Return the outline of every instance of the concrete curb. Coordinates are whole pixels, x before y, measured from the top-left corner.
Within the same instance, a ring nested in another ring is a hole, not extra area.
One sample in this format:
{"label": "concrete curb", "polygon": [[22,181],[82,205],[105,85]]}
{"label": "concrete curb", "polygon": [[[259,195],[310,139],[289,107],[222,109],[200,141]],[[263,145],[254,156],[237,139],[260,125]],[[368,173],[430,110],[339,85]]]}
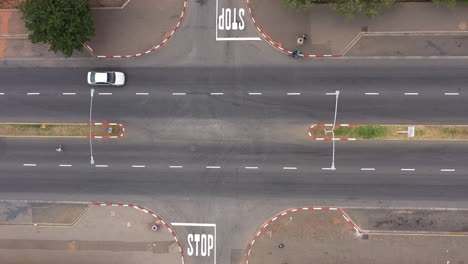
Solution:
{"label": "concrete curb", "polygon": [[[284,48],[271,38],[269,36],[264,29],[259,26],[255,20],[253,13],[252,13],[250,0],[246,0],[247,10],[248,8],[249,15],[253,23],[258,32],[262,37],[268,43],[275,48],[280,51],[288,54],[292,54],[294,52],[292,51]],[[343,55],[339,54],[328,55],[317,54],[299,54],[299,56],[304,57],[309,57],[313,58],[322,57],[339,57]]]}
{"label": "concrete curb", "polygon": [[88,125],[100,126],[101,125],[105,126],[106,125],[117,125],[121,127],[122,131],[122,133],[118,136],[88,136],[85,138],[122,138],[124,136],[125,132],[125,127],[120,123],[85,123]]}
{"label": "concrete curb", "polygon": [[157,215],[153,212],[143,207],[131,204],[122,204],[102,203],[95,203],[92,205],[96,206],[100,206],[119,207],[130,207],[138,210],[151,215],[155,218],[159,220],[168,230],[171,234],[178,245],[181,257],[181,263],[183,264],[185,263],[183,251],[181,244],[175,233],[170,225],[164,219]]}
{"label": "concrete curb", "polygon": [[[123,9],[133,0],[127,0],[124,4],[119,7],[104,7],[106,6],[98,7],[91,7],[92,10],[110,10]],[[14,8],[12,9],[0,9],[0,12],[4,11],[7,12],[19,12],[19,9]]]}
{"label": "concrete curb", "polygon": [[181,23],[182,23],[184,16],[185,15],[188,3],[188,0],[184,0],[184,2],[181,14],[180,14],[178,22],[169,35],[169,36],[165,37],[162,42],[161,42],[152,48],[146,51],[140,53],[129,55],[99,55],[95,52],[93,50],[91,46],[87,43],[83,44],[88,51],[94,56],[98,58],[130,58],[137,57],[151,53],[161,48],[165,45],[166,45],[167,41],[171,39],[175,33],[179,28]]}
{"label": "concrete curb", "polygon": [[[311,125],[308,130],[309,136],[314,140],[320,141],[327,140],[342,141],[340,140],[347,141],[354,141],[358,139],[354,138],[317,138],[313,137],[311,133],[312,129],[316,126],[333,126],[333,124],[313,124],[315,125]],[[334,126],[359,126],[356,124],[337,124]]]}
{"label": "concrete curb", "polygon": [[286,210],[279,213],[263,224],[262,225],[260,229],[249,244],[247,253],[245,259],[245,264],[248,264],[251,253],[254,244],[266,227],[281,217],[286,215],[297,211],[310,210],[315,210],[319,211],[322,210],[333,211],[337,211],[355,231],[358,235],[362,235],[363,233],[351,219],[347,216],[345,212],[339,208],[335,207],[298,207],[300,208],[295,208]]}

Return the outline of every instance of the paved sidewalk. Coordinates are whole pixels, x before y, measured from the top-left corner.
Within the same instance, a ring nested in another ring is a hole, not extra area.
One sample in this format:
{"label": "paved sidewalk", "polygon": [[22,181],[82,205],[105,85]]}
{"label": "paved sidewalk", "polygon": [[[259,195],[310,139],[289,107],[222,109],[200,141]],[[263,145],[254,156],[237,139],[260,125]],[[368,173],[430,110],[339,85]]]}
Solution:
{"label": "paved sidewalk", "polygon": [[358,235],[353,228],[353,224],[348,216],[339,209],[319,208],[300,209],[296,211],[289,211],[279,214],[263,225],[259,232],[255,234],[254,243],[249,243],[245,264],[282,263],[319,263],[324,264],[331,263],[382,263],[387,264],[402,263],[414,264],[441,263],[463,263],[468,258],[468,254],[465,249],[468,242],[468,236],[407,235],[399,235],[395,232],[391,235],[384,235],[368,234]]}
{"label": "paved sidewalk", "polygon": [[[100,206],[85,204],[2,202],[0,206],[0,263],[4,264],[17,263],[39,264],[58,263],[77,264],[90,263],[113,263],[117,264],[140,263],[158,263],[177,264],[182,263],[181,249],[172,232],[163,223],[146,211],[124,206]],[[151,231],[151,226],[157,221],[160,225],[160,229],[155,232]]]}
{"label": "paved sidewalk", "polygon": [[[381,33],[390,32],[439,32],[459,32],[462,36],[468,34],[468,4],[459,4],[453,10],[442,5],[438,7],[431,3],[400,3],[389,9],[384,10],[376,19],[370,19],[360,16],[353,20],[349,20],[340,15],[326,5],[316,5],[309,10],[297,12],[289,10],[284,4],[282,0],[249,0],[253,17],[258,27],[265,35],[271,44],[287,51],[300,50],[305,54],[316,54],[339,55],[352,51],[354,55],[370,56],[391,55],[441,55],[446,56],[463,54],[468,55],[468,43],[465,43],[465,38],[460,40],[459,36],[453,34],[435,45],[440,45],[437,50],[430,46],[421,45],[421,37],[408,38],[398,37],[384,39],[379,36],[371,35],[361,38],[362,34],[377,32]],[[308,33],[308,38],[302,46],[296,44],[297,38],[303,33]],[[462,44],[454,50],[453,41],[458,44],[461,40]],[[366,41],[372,44],[358,45],[360,41]],[[423,41],[430,40],[431,36],[426,36]]]}

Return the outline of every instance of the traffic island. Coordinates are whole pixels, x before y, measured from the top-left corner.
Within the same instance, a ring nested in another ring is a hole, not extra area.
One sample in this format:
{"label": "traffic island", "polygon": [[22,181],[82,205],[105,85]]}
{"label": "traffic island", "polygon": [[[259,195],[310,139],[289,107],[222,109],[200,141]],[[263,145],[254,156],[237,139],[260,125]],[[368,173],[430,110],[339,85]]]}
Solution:
{"label": "traffic island", "polygon": [[314,124],[309,129],[309,136],[315,140],[468,140],[468,125],[414,125],[410,126],[406,125],[367,125],[345,124],[337,124],[332,134],[333,124]]}
{"label": "traffic island", "polygon": [[87,138],[91,137],[94,138],[119,138],[123,136],[125,132],[125,128],[119,123],[2,123],[0,126],[0,137],[64,137]]}

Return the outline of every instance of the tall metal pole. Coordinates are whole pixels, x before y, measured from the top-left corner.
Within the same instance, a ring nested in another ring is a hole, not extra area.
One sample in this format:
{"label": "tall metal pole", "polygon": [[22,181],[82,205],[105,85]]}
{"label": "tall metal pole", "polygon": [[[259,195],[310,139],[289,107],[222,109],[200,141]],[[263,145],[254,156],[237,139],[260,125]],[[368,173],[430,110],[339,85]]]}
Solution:
{"label": "tall metal pole", "polygon": [[93,105],[94,89],[91,89],[90,92],[90,104],[89,121],[89,134],[90,152],[90,164],[95,164],[95,161],[93,156],[92,139],[92,109]]}

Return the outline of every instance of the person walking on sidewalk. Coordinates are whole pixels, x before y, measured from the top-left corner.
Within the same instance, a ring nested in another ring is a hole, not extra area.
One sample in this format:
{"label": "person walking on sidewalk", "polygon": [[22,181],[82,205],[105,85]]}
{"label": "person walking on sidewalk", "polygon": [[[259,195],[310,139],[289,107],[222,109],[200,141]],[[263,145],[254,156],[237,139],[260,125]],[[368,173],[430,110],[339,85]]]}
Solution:
{"label": "person walking on sidewalk", "polygon": [[303,40],[307,40],[307,34],[305,33],[304,32],[301,36],[301,37]]}

